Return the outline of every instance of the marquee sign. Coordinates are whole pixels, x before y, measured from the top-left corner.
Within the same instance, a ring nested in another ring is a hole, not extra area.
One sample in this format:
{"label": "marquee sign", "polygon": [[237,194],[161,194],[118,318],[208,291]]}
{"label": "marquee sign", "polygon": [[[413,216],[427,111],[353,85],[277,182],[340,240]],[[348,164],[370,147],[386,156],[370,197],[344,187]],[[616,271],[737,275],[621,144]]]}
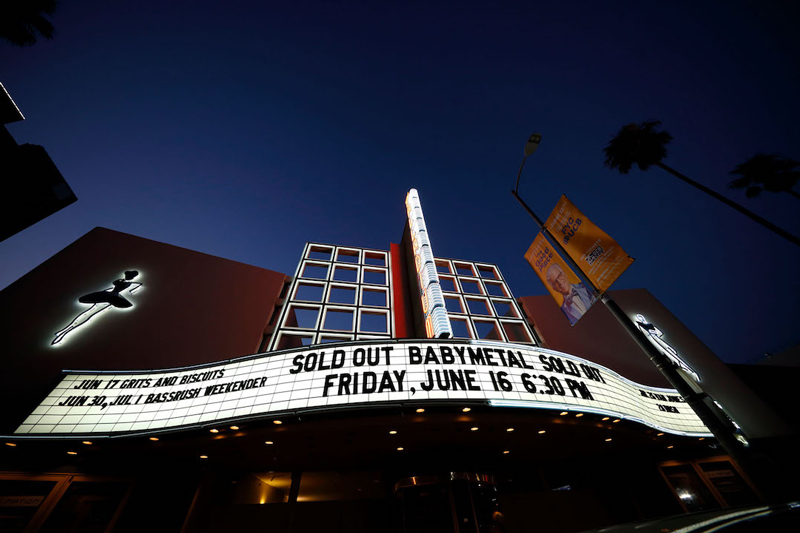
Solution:
{"label": "marquee sign", "polygon": [[639,385],[600,365],[563,353],[530,346],[484,341],[405,340],[401,341],[365,341],[322,345],[263,354],[196,367],[158,371],[124,371],[100,372],[66,371],[63,379],[15,432],[15,436],[45,437],[114,436],[211,425],[224,421],[264,418],[292,412],[409,403],[417,404],[460,401],[484,401],[492,405],[591,412],[632,420],[670,433],[693,436],[712,436],[675,390]]}
{"label": "marquee sign", "polygon": [[414,254],[415,264],[420,290],[425,322],[426,333],[429,338],[451,338],[453,334],[446,309],[439,278],[437,273],[434,256],[431,247],[417,190],[412,188],[407,195],[406,206]]}

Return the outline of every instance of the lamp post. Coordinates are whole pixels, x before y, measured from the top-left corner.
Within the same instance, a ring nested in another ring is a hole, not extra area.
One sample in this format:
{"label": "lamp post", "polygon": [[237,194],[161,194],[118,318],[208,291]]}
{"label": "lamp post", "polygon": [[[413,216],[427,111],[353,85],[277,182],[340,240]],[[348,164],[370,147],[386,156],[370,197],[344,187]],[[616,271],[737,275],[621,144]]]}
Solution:
{"label": "lamp post", "polygon": [[550,232],[545,224],[522,199],[518,194],[518,190],[521,174],[527,158],[535,152],[541,140],[541,134],[532,134],[526,144],[523,159],[519,169],[515,188],[511,193],[535,221],[549,243],[558,250],[562,258],[584,282],[602,302],[652,362],[698,416],[730,456],[736,461],[763,492],[772,496],[773,482],[776,478],[772,469],[763,464],[757,465],[748,449],[749,443],[743,438],[737,438],[734,425],[726,418],[720,417],[705,400],[712,400],[706,393],[695,391],[680,374],[670,359],[653,345],[645,335],[606,292],[602,292],[589,280],[556,238]]}

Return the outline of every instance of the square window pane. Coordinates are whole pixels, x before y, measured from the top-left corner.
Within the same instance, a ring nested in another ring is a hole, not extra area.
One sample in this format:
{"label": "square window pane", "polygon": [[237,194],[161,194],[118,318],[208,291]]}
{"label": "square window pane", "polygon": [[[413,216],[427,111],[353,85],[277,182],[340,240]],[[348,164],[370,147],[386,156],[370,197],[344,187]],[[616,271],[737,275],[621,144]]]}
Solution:
{"label": "square window pane", "polygon": [[354,268],[351,268],[336,266],[334,272],[333,279],[337,281],[358,282],[358,270]]}
{"label": "square window pane", "polygon": [[503,338],[496,322],[491,322],[475,321],[474,323],[478,338],[486,340],[503,340]]}
{"label": "square window pane", "polygon": [[475,277],[475,273],[472,268],[472,266],[468,264],[458,263],[454,263],[457,273],[461,276],[466,276]]}
{"label": "square window pane", "polygon": [[533,342],[525,327],[522,323],[514,322],[507,322],[503,321],[502,326],[505,332],[509,342],[524,342],[526,343]]}
{"label": "square window pane", "polygon": [[360,331],[378,333],[388,333],[388,314],[381,314],[362,312],[359,328]]}
{"label": "square window pane", "polygon": [[510,302],[495,300],[493,300],[494,307],[497,315],[503,317],[517,317],[519,316],[514,306]]}
{"label": "square window pane", "polygon": [[354,312],[349,310],[344,310],[328,309],[325,316],[324,329],[332,330],[351,331],[353,330],[353,322]]}
{"label": "square window pane", "polygon": [[375,290],[363,289],[362,294],[362,305],[386,307],[387,305],[387,291]]}
{"label": "square window pane", "polygon": [[493,296],[504,296],[508,297],[509,296],[506,292],[502,284],[498,283],[489,282],[485,282],[485,286],[488,293]]}
{"label": "square window pane", "polygon": [[477,266],[480,277],[485,278],[498,279],[498,277],[494,269],[494,268],[482,266]]}
{"label": "square window pane", "polygon": [[482,294],[479,283],[477,281],[467,280],[460,280],[463,293],[474,294]]}
{"label": "square window pane", "polygon": [[488,301],[484,300],[468,299],[470,298],[466,299],[470,314],[491,316],[491,312],[488,306]]}
{"label": "square window pane", "polygon": [[464,311],[460,299],[456,297],[450,297],[444,296],[445,304],[447,312],[460,313],[464,313]]}
{"label": "square window pane", "polygon": [[307,278],[320,279],[324,280],[327,279],[328,271],[328,267],[319,265],[311,264],[307,264],[304,268],[301,277]]}
{"label": "square window pane", "polygon": [[386,284],[386,273],[383,271],[378,271],[368,270],[364,269],[364,283],[384,285]]}
{"label": "square window pane", "polygon": [[317,259],[321,260],[330,261],[331,259],[333,249],[328,247],[312,246],[309,251],[308,258],[313,259]]}
{"label": "square window pane", "polygon": [[337,255],[336,262],[359,263],[359,252],[356,250],[349,250],[341,249],[337,251]]}
{"label": "square window pane", "polygon": [[306,329],[315,329],[319,312],[319,308],[308,308],[293,306],[289,310],[284,325],[290,327],[298,327]]}
{"label": "square window pane", "polygon": [[296,335],[282,334],[278,342],[277,350],[291,349],[311,345],[313,341],[312,335]]}
{"label": "square window pane", "polygon": [[465,319],[457,319],[451,318],[450,320],[451,326],[453,333],[454,338],[472,338],[470,331],[469,325]]}
{"label": "square window pane", "polygon": [[381,253],[371,252],[364,252],[364,263],[368,265],[377,266],[386,266],[386,255]]}
{"label": "square window pane", "polygon": [[440,276],[440,285],[443,291],[453,292],[457,292],[454,279],[452,278]]}
{"label": "square window pane", "polygon": [[445,261],[436,260],[435,263],[436,265],[436,269],[438,273],[452,274],[452,272],[449,263]]}
{"label": "square window pane", "polygon": [[316,301],[321,302],[323,297],[324,290],[324,286],[320,285],[312,285],[299,283],[295,295],[295,300]]}
{"label": "square window pane", "polygon": [[352,304],[356,304],[356,291],[355,287],[351,288],[334,286],[331,286],[329,298],[329,302],[333,303]]}

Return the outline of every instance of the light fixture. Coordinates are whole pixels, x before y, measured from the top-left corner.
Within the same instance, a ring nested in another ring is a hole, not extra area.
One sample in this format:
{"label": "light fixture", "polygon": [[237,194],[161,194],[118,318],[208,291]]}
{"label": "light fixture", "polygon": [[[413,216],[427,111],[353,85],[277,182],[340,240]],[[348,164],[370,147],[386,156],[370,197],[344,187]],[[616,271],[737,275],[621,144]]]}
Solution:
{"label": "light fixture", "polygon": [[612,441],[612,438],[609,438],[605,439],[605,442],[609,442]]}
{"label": "light fixture", "polygon": [[703,441],[705,438],[706,437],[703,437],[699,438],[699,441]]}
{"label": "light fixture", "polygon": [[239,430],[239,427],[234,425],[235,426],[230,426],[230,429],[236,431],[234,430]]}
{"label": "light fixture", "polygon": [[568,412],[564,411],[563,410],[560,414],[560,416],[563,416],[568,414]]}
{"label": "light fixture", "polygon": [[67,451],[67,454],[72,455],[77,455],[77,452],[71,451]]}
{"label": "light fixture", "polygon": [[607,417],[603,417],[602,420],[602,421],[606,421],[610,419],[610,417],[606,416]]}
{"label": "light fixture", "polygon": [[394,435],[397,434],[397,430],[390,430],[389,433],[390,435]]}
{"label": "light fixture", "polygon": [[208,459],[208,456],[206,455],[200,455],[200,457],[199,455],[200,459]]}
{"label": "light fixture", "polygon": [[268,445],[272,445],[275,443],[272,441],[265,441],[265,444]]}
{"label": "light fixture", "polygon": [[510,452],[509,450],[505,450],[504,452],[503,450],[503,454],[509,454]]}
{"label": "light fixture", "polygon": [[658,433],[657,436],[659,436],[659,437],[664,435],[664,433]]}
{"label": "light fixture", "polygon": [[576,413],[576,418],[579,417],[581,417],[585,415],[582,413],[578,413],[577,415]]}
{"label": "light fixture", "polygon": [[403,451],[404,449],[403,447],[399,447],[398,446],[397,451]]}
{"label": "light fixture", "polygon": [[471,410],[471,408],[469,407],[465,407],[461,410],[466,413],[466,412],[470,412]]}
{"label": "light fixture", "polygon": [[617,419],[613,420],[613,423],[617,423],[620,422],[620,419]]}
{"label": "light fixture", "polygon": [[667,445],[667,449],[672,449],[675,447],[672,445],[668,446]]}
{"label": "light fixture", "polygon": [[545,434],[546,432],[546,430],[541,430],[537,433],[541,434]]}
{"label": "light fixture", "polygon": [[422,413],[425,412],[425,409],[423,408],[420,408],[416,409],[417,414],[418,413]]}
{"label": "light fixture", "polygon": [[476,427],[472,427],[471,430],[472,432],[473,430],[473,432],[478,430],[480,428]]}
{"label": "light fixture", "polygon": [[514,430],[514,428],[512,427],[508,428],[505,430],[508,432],[513,432]]}
{"label": "light fixture", "polygon": [[210,430],[211,433],[219,433],[219,430],[215,428]]}
{"label": "light fixture", "polygon": [[6,446],[15,447],[18,445],[16,443],[6,442]]}
{"label": "light fixture", "polygon": [[82,444],[87,445],[92,445],[92,442],[90,441],[82,441]]}
{"label": "light fixture", "polygon": [[152,441],[157,441],[160,439],[156,437],[150,437],[149,440]]}

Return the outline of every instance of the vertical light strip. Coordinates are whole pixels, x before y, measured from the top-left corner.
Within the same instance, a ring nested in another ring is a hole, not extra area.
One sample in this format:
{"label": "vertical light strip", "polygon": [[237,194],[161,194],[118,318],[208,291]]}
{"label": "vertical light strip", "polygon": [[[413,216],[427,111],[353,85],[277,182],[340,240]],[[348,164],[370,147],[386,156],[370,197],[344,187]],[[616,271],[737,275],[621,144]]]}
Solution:
{"label": "vertical light strip", "polygon": [[424,315],[427,338],[449,338],[453,336],[452,330],[446,310],[444,300],[428,235],[417,190],[412,188],[407,194],[406,205],[414,253],[415,265],[417,272]]}

